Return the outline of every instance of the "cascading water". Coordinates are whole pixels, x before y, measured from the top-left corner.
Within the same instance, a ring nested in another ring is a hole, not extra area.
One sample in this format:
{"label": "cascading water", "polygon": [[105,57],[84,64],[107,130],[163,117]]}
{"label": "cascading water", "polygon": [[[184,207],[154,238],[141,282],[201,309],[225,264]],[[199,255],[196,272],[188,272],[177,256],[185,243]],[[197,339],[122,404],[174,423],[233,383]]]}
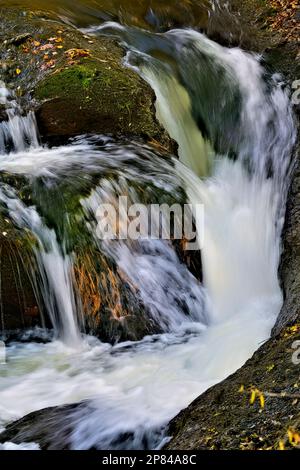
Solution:
{"label": "cascading water", "polygon": [[31,230],[38,242],[38,246],[34,248],[38,264],[41,281],[41,287],[44,303],[57,335],[61,337],[66,344],[75,347],[80,341],[80,336],[77,321],[73,288],[72,275],[72,264],[71,259],[65,252],[64,248],[59,245],[55,232],[44,225],[39,215],[34,207],[26,207],[17,197],[11,188],[3,187],[0,192],[0,201],[7,207],[11,219],[15,222],[18,227]]}
{"label": "cascading water", "polygon": [[[108,449],[152,448],[162,445],[164,427],[173,416],[207,388],[223,379],[240,367],[269,336],[282,304],[282,299],[277,274],[280,251],[280,240],[289,174],[290,159],[295,132],[288,96],[277,77],[266,77],[258,58],[240,50],[223,48],[196,32],[178,30],[159,35],[111,24],[92,29],[119,36],[128,46],[127,63],[141,73],[156,92],[158,117],[179,145],[180,162],[175,159],[164,160],[137,144],[116,144],[104,139],[100,148],[93,141],[83,140],[62,148],[48,149],[39,148],[1,156],[0,170],[30,178],[44,178],[46,191],[55,181],[72,174],[73,183],[83,174],[92,175],[113,171],[117,184],[102,176],[88,197],[80,198],[90,231],[95,234],[95,212],[99,203],[117,198],[123,191],[130,192],[130,181],[148,183],[176,194],[176,188],[183,187],[192,204],[204,203],[205,215],[204,228],[197,219],[198,230],[204,229],[202,253],[204,287],[179,262],[171,245],[162,240],[98,242],[100,248],[111,256],[133,284],[152,315],[161,325],[163,333],[138,342],[108,346],[91,337],[83,337],[80,351],[71,351],[59,339],[47,344],[13,344],[8,348],[8,365],[0,381],[0,417],[3,425],[35,409],[90,399],[59,424],[69,428],[68,445],[75,449],[97,448]],[[1,198],[17,225],[29,228],[37,236],[46,287],[44,294],[47,302],[61,305],[60,318],[74,318],[76,285],[69,278],[71,258],[59,244],[57,235],[43,224],[35,209],[25,207],[2,187]],[[62,263],[60,270],[68,296],[68,306],[53,285],[58,281],[56,262]],[[138,200],[132,192],[133,203]]]}
{"label": "cascading water", "polygon": [[3,154],[7,151],[22,151],[29,147],[38,147],[38,136],[36,130],[36,123],[34,113],[30,112],[27,116],[21,116],[21,110],[16,101],[14,96],[6,87],[4,83],[0,81],[0,105],[4,106],[7,116],[7,120],[0,122],[0,154]]}
{"label": "cascading water", "polygon": [[[187,327],[194,322],[207,323],[205,312],[205,293],[203,288],[200,284],[188,270],[185,265],[180,262],[177,255],[169,241],[155,240],[115,241],[108,240],[100,242],[100,247],[112,257],[138,291],[142,301],[149,309],[149,313],[154,321],[165,331],[176,331]],[[128,194],[129,188],[125,181],[112,184],[109,180],[101,181],[101,186],[95,189],[89,198],[81,202],[85,210],[92,213],[96,220],[96,213],[101,204],[113,203],[117,206],[119,197],[123,194]],[[138,203],[137,195],[131,190],[130,204]],[[136,174],[136,180],[142,182],[144,176]],[[95,236],[97,231],[94,223],[90,228]],[[144,218],[148,220],[147,213]],[[99,244],[97,236],[95,241]],[[126,224],[128,220],[126,215]]]}
{"label": "cascading water", "polygon": [[[146,79],[156,92],[157,100],[157,116],[167,130],[179,143],[180,159],[200,176],[205,175],[212,165],[212,176],[203,182],[177,163],[178,173],[183,176],[188,197],[193,206],[201,202],[205,205],[205,226],[197,228],[204,231],[205,241],[202,251],[205,285],[208,290],[212,317],[217,320],[240,315],[244,310],[252,312],[264,310],[272,315],[279,313],[282,300],[277,274],[280,252],[280,236],[282,228],[290,164],[290,157],[295,140],[295,130],[289,101],[282,87],[279,75],[266,78],[258,56],[246,53],[236,48],[228,50],[193,30],[174,30],[161,35],[147,33],[143,34],[138,30],[109,23],[95,29],[102,32],[111,31],[122,39],[129,48],[127,63],[132,66]],[[212,156],[208,141],[227,154],[220,157],[216,156],[214,164],[210,163]],[[158,51],[162,51],[175,61],[175,68],[156,57]],[[195,119],[200,123],[195,136],[195,127],[186,124]],[[207,80],[209,72],[214,88],[209,90]],[[196,146],[191,149],[190,140]],[[201,127],[206,139],[201,135]],[[212,119],[207,118],[211,112]]]}

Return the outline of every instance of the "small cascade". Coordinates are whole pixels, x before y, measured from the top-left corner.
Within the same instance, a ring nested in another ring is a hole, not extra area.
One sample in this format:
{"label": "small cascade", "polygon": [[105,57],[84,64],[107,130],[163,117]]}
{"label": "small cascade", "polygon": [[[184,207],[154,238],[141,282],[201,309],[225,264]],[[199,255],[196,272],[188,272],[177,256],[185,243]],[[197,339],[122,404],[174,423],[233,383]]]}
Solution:
{"label": "small cascade", "polygon": [[39,142],[35,116],[33,112],[29,112],[26,116],[22,116],[21,110],[14,97],[13,93],[8,90],[3,82],[0,81],[0,110],[3,106],[7,120],[0,122],[0,155],[12,151],[16,152],[23,151],[28,148],[38,147]]}
{"label": "small cascade", "polygon": [[61,338],[64,343],[71,347],[77,347],[80,343],[80,337],[73,284],[72,259],[70,255],[67,255],[63,247],[59,245],[55,232],[43,224],[42,220],[34,207],[26,207],[16,195],[12,188],[2,185],[0,192],[0,201],[7,209],[11,218],[19,228],[30,230],[36,239],[37,243],[33,248],[36,256],[40,279],[39,283],[44,304],[55,331],[57,337]]}

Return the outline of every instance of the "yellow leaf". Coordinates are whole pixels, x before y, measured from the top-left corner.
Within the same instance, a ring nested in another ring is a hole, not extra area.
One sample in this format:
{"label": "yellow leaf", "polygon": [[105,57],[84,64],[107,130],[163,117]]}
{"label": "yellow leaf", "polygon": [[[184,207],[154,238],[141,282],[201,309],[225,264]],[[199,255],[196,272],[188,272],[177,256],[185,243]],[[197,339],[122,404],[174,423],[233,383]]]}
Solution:
{"label": "yellow leaf", "polygon": [[280,451],[284,451],[285,450],[285,446],[283,441],[281,439],[279,442],[279,449]]}
{"label": "yellow leaf", "polygon": [[288,434],[289,442],[292,446],[297,446],[300,442],[300,435],[292,429],[289,429],[287,433]]}
{"label": "yellow leaf", "polygon": [[244,385],[241,385],[239,389],[239,393],[243,393],[245,389]]}
{"label": "yellow leaf", "polygon": [[19,75],[21,74],[21,69],[17,68],[16,70],[16,74]]}
{"label": "yellow leaf", "polygon": [[261,392],[259,397],[260,401],[260,404],[261,408],[264,408],[265,404],[265,399],[263,394]]}
{"label": "yellow leaf", "polygon": [[256,397],[256,390],[252,390],[251,393],[250,399],[250,403],[251,405],[254,404]]}

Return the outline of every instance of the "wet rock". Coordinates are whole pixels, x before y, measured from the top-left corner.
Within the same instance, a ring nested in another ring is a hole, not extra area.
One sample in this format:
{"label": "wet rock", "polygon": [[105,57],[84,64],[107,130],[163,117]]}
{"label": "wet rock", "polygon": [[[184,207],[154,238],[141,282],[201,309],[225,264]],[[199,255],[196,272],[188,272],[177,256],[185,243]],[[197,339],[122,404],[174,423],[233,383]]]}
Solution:
{"label": "wet rock", "polygon": [[[133,73],[115,62],[116,58],[121,62],[121,52],[114,46],[118,54],[113,63],[111,58],[107,59],[89,58],[52,74],[41,82],[36,88],[34,95],[42,104],[37,108],[37,119],[40,131],[43,136],[74,135],[89,133],[120,135],[137,135],[148,140],[153,139],[164,144],[167,140],[155,119],[153,105],[154,97],[148,86]],[[105,45],[112,51],[112,44]],[[107,57],[104,52],[103,57]]]}
{"label": "wet rock", "polygon": [[66,450],[70,448],[70,439],[73,429],[72,417],[75,411],[81,407],[88,406],[83,404],[69,405],[58,407],[54,407],[41,410],[28,414],[23,418],[9,425],[4,432],[0,434],[0,443],[13,442],[17,444],[32,442],[38,443],[42,450]]}
{"label": "wet rock", "polygon": [[80,450],[105,450],[109,449],[118,450],[129,450],[134,449],[138,446],[141,449],[146,449],[151,447],[150,442],[154,440],[154,431],[158,440],[162,439],[161,430],[153,431],[148,438],[146,433],[138,438],[141,442],[138,444],[135,429],[123,429],[115,430],[114,434],[106,431],[105,426],[101,419],[101,406],[105,407],[105,403],[89,401],[84,401],[79,403],[48,408],[31,413],[7,426],[6,430],[0,435],[0,443],[11,442],[15,444],[28,443],[34,443],[38,444],[41,450],[77,450],[80,444]]}
{"label": "wet rock", "polygon": [[18,330],[32,327],[43,324],[43,319],[40,306],[41,306],[40,300],[36,294],[35,287],[32,281],[32,273],[34,270],[34,260],[26,239],[12,227],[8,219],[0,216],[0,277],[1,281],[0,286],[1,307],[0,312],[0,335],[5,331],[7,336],[9,330]]}
{"label": "wet rock", "polygon": [[26,42],[31,38],[31,35],[28,33],[22,33],[24,34],[20,34],[12,38],[5,41],[5,44],[8,46],[13,45],[17,47]]}
{"label": "wet rock", "polygon": [[134,341],[141,340],[144,336],[162,332],[160,326],[153,321],[149,312],[141,300],[135,287],[129,281],[124,274],[110,258],[95,248],[93,250],[85,249],[83,253],[78,255],[75,265],[75,275],[76,283],[80,297],[84,314],[84,325],[87,332],[99,338],[105,342],[114,343],[124,341]]}

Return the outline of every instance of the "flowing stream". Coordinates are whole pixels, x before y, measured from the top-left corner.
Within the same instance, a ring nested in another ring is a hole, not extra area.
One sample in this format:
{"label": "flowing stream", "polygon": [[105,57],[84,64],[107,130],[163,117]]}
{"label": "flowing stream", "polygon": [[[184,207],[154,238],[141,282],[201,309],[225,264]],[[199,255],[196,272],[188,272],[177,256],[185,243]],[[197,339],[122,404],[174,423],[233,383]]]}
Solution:
{"label": "flowing stream", "polygon": [[[41,206],[26,204],[11,183],[2,183],[0,190],[0,201],[17,227],[31,232],[36,242],[34,247],[43,299],[54,329],[54,339],[46,343],[14,342],[7,346],[7,364],[0,367],[0,425],[4,428],[8,423],[33,411],[52,406],[86,401],[60,424],[73,424],[68,444],[74,449],[129,449],[156,448],[166,442],[166,424],[182,409],[209,387],[221,381],[240,367],[269,336],[282,305],[282,297],[277,273],[280,255],[280,241],[289,179],[291,154],[295,138],[295,129],[288,95],[279,76],[267,74],[260,63],[260,57],[235,49],[224,48],[194,30],[172,30],[164,34],[154,34],[137,28],[108,23],[88,29],[88,34],[107,34],[116,36],[127,48],[126,65],[135,69],[149,83],[156,93],[157,117],[179,145],[179,161],[175,157],[165,158],[139,143],[117,142],[105,136],[83,137],[61,147],[49,148],[40,146],[33,115],[22,116],[13,96],[2,83],[0,99],[7,109],[8,120],[0,124],[0,171],[26,179],[33,188],[37,183],[45,196],[61,180],[69,181],[73,189],[79,187],[86,178],[97,175],[97,184],[92,184],[88,196],[80,196],[80,217],[98,248],[111,257],[137,290],[138,297],[147,308],[149,317],[160,326],[161,333],[146,337],[141,341],[108,345],[84,333],[83,321],[84,313],[74,275],[75,252],[70,248],[69,235],[48,225]],[[136,183],[170,195],[175,200],[185,193],[190,204],[204,204],[204,225],[195,215],[203,268],[203,284],[189,272],[167,240],[139,240],[135,243],[125,240],[99,242],[97,238],[95,213],[100,204],[115,201],[120,195],[129,194],[131,202],[140,202],[139,193],[133,189]]]}

